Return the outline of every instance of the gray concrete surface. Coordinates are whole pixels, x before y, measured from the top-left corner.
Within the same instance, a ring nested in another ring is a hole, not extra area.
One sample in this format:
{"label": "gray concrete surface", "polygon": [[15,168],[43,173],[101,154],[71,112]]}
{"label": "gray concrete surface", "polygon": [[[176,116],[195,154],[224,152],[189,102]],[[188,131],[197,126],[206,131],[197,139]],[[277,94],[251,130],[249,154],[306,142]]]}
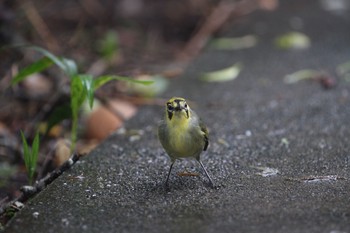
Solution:
{"label": "gray concrete surface", "polygon": [[[192,106],[209,126],[211,143],[208,152],[202,155],[202,160],[217,185],[217,189],[211,189],[198,164],[192,161],[176,162],[170,181],[170,191],[163,188],[170,161],[161,148],[156,135],[156,126],[163,113],[163,107],[145,106],[127,125],[124,133],[114,134],[89,155],[77,163],[71,170],[60,177],[32,200],[11,222],[4,232],[224,232],[320,232],[333,233],[350,232],[349,167],[350,156],[349,133],[350,113],[350,83],[335,73],[336,65],[350,60],[350,11],[323,11],[319,1],[283,1],[279,10],[275,12],[256,12],[239,20],[225,36],[259,35],[259,45],[249,49],[237,51],[220,51],[208,49],[191,65],[181,79],[174,81],[165,97],[182,96],[192,101]],[[282,80],[285,75],[306,68],[324,70],[337,79],[337,87],[325,91],[318,82],[307,80],[288,85]],[[282,50],[275,48],[272,41],[275,37],[291,30],[296,26],[311,38],[311,47],[305,50]],[[223,68],[239,61],[244,64],[244,69],[236,80],[223,83],[205,83],[197,80],[202,72]],[[201,173],[199,177],[181,177],[174,174],[183,171],[186,166],[188,170]],[[263,177],[260,168],[278,169],[277,175]]]}

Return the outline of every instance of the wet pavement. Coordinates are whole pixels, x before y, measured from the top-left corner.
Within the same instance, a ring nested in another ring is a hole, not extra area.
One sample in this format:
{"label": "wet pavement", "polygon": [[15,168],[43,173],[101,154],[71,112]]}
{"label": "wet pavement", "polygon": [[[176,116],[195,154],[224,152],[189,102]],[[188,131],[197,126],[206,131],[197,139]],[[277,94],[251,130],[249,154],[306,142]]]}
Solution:
{"label": "wet pavement", "polygon": [[[322,232],[333,233],[350,232],[350,185],[349,181],[350,143],[350,80],[336,72],[338,65],[350,61],[350,11],[324,10],[325,4],[332,1],[300,1],[282,1],[279,11],[272,12],[256,12],[237,21],[224,37],[236,37],[254,34],[258,39],[257,46],[242,50],[217,50],[209,48],[192,63],[181,79],[174,80],[165,97],[180,96],[187,98],[191,106],[203,119],[210,131],[210,145],[208,151],[202,154],[202,160],[217,187],[212,189],[198,164],[190,160],[176,162],[169,182],[170,190],[165,189],[164,184],[170,163],[157,138],[157,122],[161,119],[164,109],[157,106],[146,106],[125,126],[125,130],[112,135],[89,155],[85,157],[34,198],[12,220],[4,232],[208,232]],[[284,76],[303,69],[320,70],[336,80],[336,85],[329,89],[323,88],[319,80],[303,80],[290,84],[285,82]],[[310,37],[311,45],[308,49],[287,50],[279,49],[274,44],[275,38],[290,31],[299,31]],[[235,80],[219,83],[208,83],[199,80],[201,73],[228,67],[237,62],[243,64],[242,72]],[[185,170],[201,174],[198,176],[176,176]]]}

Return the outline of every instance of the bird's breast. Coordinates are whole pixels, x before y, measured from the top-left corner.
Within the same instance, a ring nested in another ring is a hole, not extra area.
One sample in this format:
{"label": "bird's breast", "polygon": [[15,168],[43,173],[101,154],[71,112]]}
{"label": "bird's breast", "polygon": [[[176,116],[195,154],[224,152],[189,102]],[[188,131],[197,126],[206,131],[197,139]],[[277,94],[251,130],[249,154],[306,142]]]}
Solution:
{"label": "bird's breast", "polygon": [[170,145],[174,154],[173,155],[177,157],[187,157],[196,156],[203,150],[203,146],[204,140],[199,136],[201,135],[195,133],[195,129],[187,130],[180,130],[175,127],[170,134]]}

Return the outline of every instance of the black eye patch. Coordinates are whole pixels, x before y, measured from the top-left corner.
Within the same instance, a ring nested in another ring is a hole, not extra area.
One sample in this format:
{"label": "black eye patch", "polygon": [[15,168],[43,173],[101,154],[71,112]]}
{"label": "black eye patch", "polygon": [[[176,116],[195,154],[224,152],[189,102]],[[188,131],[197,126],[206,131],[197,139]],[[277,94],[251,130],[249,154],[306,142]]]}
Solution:
{"label": "black eye patch", "polygon": [[167,105],[167,110],[170,112],[174,111],[174,107],[169,103]]}

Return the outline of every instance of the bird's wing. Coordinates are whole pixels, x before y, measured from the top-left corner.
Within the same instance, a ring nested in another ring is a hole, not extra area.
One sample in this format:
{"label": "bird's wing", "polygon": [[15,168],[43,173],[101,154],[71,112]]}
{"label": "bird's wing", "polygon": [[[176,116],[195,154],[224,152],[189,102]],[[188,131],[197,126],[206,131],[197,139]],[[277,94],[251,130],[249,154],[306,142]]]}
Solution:
{"label": "bird's wing", "polygon": [[206,126],[202,121],[201,119],[199,122],[199,124],[200,128],[203,133],[204,139],[205,144],[203,150],[206,151],[209,144],[209,140],[208,136],[209,134]]}

